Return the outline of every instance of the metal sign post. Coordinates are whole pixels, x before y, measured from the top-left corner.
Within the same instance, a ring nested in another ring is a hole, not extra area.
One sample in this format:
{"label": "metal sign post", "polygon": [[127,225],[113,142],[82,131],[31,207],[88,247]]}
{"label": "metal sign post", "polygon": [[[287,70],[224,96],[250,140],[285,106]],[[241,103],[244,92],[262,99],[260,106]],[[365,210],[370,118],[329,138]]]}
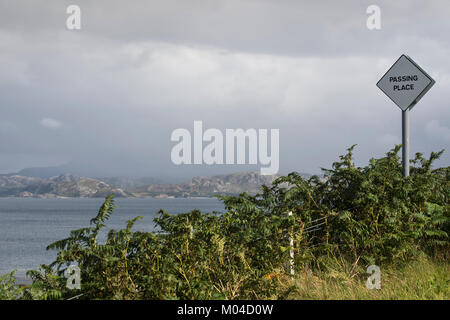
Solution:
{"label": "metal sign post", "polygon": [[402,154],[403,176],[408,178],[409,174],[409,109],[402,111]]}
{"label": "metal sign post", "polygon": [[405,55],[401,55],[400,57],[377,83],[377,87],[383,91],[402,111],[402,155],[403,175],[409,177],[409,112],[414,106],[428,91],[436,82],[419,66],[409,57]]}

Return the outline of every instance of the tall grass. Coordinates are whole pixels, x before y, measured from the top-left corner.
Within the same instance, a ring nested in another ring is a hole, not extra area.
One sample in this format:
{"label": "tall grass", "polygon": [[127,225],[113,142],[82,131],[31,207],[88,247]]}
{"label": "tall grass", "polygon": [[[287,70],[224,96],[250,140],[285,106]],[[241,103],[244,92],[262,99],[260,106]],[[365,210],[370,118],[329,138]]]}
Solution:
{"label": "tall grass", "polygon": [[404,265],[395,265],[381,266],[381,289],[369,289],[365,286],[368,275],[362,267],[354,268],[346,263],[331,265],[327,271],[313,271],[307,268],[303,270],[293,280],[285,277],[284,281],[280,281],[280,285],[287,287],[284,283],[290,280],[295,288],[286,298],[291,299],[309,299],[320,300],[324,299],[341,300],[374,300],[446,300],[450,299],[450,265],[447,261],[437,260],[425,256]]}

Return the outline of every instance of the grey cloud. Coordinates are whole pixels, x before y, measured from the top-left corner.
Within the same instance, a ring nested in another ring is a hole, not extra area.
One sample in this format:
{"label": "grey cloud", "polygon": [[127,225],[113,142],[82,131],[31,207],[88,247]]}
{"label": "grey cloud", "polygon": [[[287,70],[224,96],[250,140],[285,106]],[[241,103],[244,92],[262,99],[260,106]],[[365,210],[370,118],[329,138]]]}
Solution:
{"label": "grey cloud", "polygon": [[[175,166],[170,161],[170,134],[176,127],[192,130],[193,120],[202,120],[206,128],[280,128],[280,165],[283,172],[294,170],[314,172],[328,165],[351,144],[359,143],[356,155],[359,164],[384,153],[389,144],[400,143],[400,111],[375,86],[376,82],[401,53],[407,52],[436,79],[437,83],[411,114],[411,152],[431,152],[447,147],[449,141],[438,135],[450,127],[449,92],[450,67],[448,63],[450,23],[446,14],[450,5],[447,1],[415,1],[405,2],[377,1],[382,11],[382,31],[368,31],[365,25],[367,1],[331,1],[314,3],[309,1],[78,1],[82,11],[82,31],[65,31],[65,9],[70,1],[19,1],[0,1],[0,103],[2,115],[0,123],[0,174],[27,166],[57,165],[68,162],[104,175],[180,175],[207,174],[255,169],[250,166]],[[54,119],[64,124],[56,130],[50,130],[39,123],[44,118]],[[449,165],[450,156],[446,153],[438,165]]]}

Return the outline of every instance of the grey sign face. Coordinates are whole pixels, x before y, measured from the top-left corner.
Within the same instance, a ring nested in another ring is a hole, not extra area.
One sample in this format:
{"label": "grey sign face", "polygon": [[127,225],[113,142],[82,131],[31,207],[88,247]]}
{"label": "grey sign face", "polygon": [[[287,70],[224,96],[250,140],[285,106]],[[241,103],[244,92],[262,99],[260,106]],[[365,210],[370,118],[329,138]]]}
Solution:
{"label": "grey sign face", "polygon": [[393,65],[379,81],[377,85],[395,104],[403,110],[413,107],[434,84],[435,82],[431,77],[410,58],[404,55],[402,55]]}

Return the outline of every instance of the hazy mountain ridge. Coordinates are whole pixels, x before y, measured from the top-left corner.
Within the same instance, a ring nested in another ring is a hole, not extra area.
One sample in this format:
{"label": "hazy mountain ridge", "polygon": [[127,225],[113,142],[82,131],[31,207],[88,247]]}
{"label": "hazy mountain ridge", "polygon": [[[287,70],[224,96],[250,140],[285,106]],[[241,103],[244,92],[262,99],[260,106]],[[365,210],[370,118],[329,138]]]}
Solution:
{"label": "hazy mountain ridge", "polygon": [[125,190],[130,190],[138,188],[143,186],[157,184],[162,184],[163,180],[158,178],[148,177],[139,178],[123,177],[98,177],[94,179],[96,179],[104,182],[114,188],[119,188]]}
{"label": "hazy mountain ridge", "polygon": [[[256,172],[241,172],[243,173],[225,174],[208,177],[199,176],[179,184],[152,184],[135,187],[135,180],[123,178],[107,178],[106,180],[116,184],[112,186],[103,180],[77,176],[69,174],[63,174],[48,178],[31,177],[15,175],[0,176],[0,197],[35,197],[46,198],[69,197],[104,197],[109,194],[113,193],[119,197],[156,197],[160,198],[169,197],[209,197],[215,195],[236,195],[244,192],[255,194],[260,191],[261,185],[270,185],[279,175],[261,175]],[[118,185],[131,186],[126,189],[115,187]],[[141,182],[147,181],[154,182],[148,179]],[[305,177],[311,176],[304,173]]]}
{"label": "hazy mountain ridge", "polygon": [[57,176],[48,178],[30,177],[16,175],[4,176],[0,176],[0,197],[36,197],[45,198],[68,197],[104,197],[109,194],[113,193],[117,196],[127,197],[127,195],[124,191],[118,188],[113,188],[102,181],[95,179],[75,176],[70,174],[64,174]]}
{"label": "hazy mountain ridge", "polygon": [[[269,185],[281,175],[262,175],[256,172],[241,172],[243,173],[225,174],[208,177],[195,177],[184,183],[178,184],[162,184],[145,186],[129,191],[129,195],[136,197],[208,197],[216,195],[236,195],[245,192],[252,194],[258,193],[262,185]],[[310,176],[309,174],[304,174],[305,177]]]}

